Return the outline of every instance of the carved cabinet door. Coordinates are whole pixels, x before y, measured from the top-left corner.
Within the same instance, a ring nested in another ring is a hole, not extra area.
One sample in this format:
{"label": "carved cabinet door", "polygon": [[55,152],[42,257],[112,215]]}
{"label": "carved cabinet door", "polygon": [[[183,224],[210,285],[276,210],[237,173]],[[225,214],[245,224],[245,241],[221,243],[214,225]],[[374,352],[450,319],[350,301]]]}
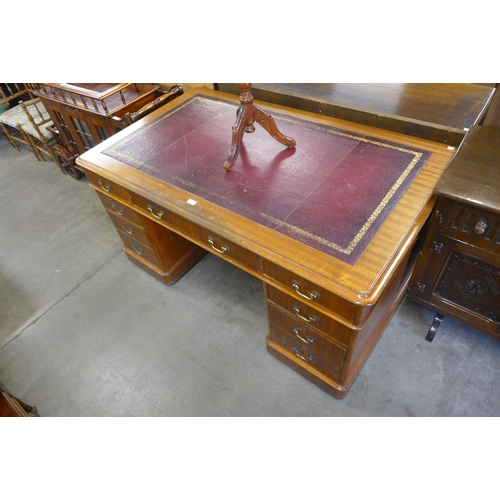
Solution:
{"label": "carved cabinet door", "polygon": [[470,315],[470,320],[480,315],[484,321],[500,322],[500,256],[469,244],[442,235],[438,238],[430,242],[426,251],[429,255],[426,268],[421,275],[422,279],[412,283],[411,294],[439,307],[454,304],[460,309],[462,315]]}
{"label": "carved cabinet door", "polygon": [[453,241],[443,236],[444,244],[450,243],[451,250],[441,271],[439,278],[435,283],[433,293],[437,300],[444,299],[467,309],[467,310],[496,322],[500,322],[500,260],[499,256],[460,242],[452,245]]}

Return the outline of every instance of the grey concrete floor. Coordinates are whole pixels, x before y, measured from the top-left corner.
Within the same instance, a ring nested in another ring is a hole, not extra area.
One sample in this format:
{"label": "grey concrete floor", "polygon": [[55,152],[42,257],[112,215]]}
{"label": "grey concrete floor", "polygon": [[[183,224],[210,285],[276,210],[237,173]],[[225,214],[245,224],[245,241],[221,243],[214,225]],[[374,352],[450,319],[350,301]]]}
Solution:
{"label": "grey concrete floor", "polygon": [[345,400],[334,399],[270,355],[266,349],[267,323],[262,283],[213,255],[206,256],[175,285],[165,286],[132,264],[123,254],[121,242],[98,199],[84,178],[78,181],[62,174],[52,161],[38,162],[30,151],[18,152],[0,135],[0,386],[38,408],[41,417],[140,416],[268,416],[272,417],[493,416],[500,415],[500,342],[449,318],[445,318],[433,343],[423,340],[435,313],[405,299],[396,313]]}

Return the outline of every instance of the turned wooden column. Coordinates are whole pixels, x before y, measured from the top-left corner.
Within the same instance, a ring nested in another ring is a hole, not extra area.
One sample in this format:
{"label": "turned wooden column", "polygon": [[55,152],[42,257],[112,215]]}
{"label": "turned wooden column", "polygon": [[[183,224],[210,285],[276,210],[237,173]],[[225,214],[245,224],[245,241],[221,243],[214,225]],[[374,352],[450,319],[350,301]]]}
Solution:
{"label": "turned wooden column", "polygon": [[275,139],[289,148],[293,148],[297,145],[295,140],[282,134],[277,127],[275,122],[272,116],[262,110],[253,103],[253,96],[250,91],[252,83],[237,83],[240,90],[240,105],[237,111],[235,123],[232,128],[232,142],[230,152],[224,165],[224,167],[227,171],[231,171],[238,156],[242,141],[244,132],[251,133],[255,131],[254,122],[258,123]]}

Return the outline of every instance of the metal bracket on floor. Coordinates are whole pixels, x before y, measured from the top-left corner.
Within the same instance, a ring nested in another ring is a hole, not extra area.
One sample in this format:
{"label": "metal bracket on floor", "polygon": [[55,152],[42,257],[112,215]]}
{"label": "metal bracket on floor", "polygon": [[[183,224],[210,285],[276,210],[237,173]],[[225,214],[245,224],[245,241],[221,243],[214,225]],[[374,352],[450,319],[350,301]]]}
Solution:
{"label": "metal bracket on floor", "polygon": [[431,326],[425,338],[426,341],[432,342],[441,323],[444,317],[441,313],[437,313]]}

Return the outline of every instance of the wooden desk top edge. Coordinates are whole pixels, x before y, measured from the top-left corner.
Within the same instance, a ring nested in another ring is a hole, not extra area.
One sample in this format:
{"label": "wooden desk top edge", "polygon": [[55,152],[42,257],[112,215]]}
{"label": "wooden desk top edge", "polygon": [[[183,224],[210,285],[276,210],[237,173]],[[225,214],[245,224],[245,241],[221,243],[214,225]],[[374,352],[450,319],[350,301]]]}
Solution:
{"label": "wooden desk top edge", "polygon": [[500,213],[500,130],[482,126],[473,126],[437,184],[435,190],[436,194],[444,195],[450,198],[466,202],[476,206]]}
{"label": "wooden desk top edge", "polygon": [[[361,123],[441,142],[456,146],[462,141],[468,129],[481,121],[495,94],[495,88],[479,84],[461,83],[435,83],[403,84],[408,85],[429,87],[433,89],[455,91],[451,100],[454,106],[465,105],[466,95],[474,107],[474,113],[466,116],[471,120],[462,119],[461,123],[443,123],[420,117],[386,111],[384,102],[377,104],[375,95],[370,95],[373,100],[370,107],[357,104],[347,97],[343,101],[339,95],[335,98],[324,95],[315,95],[312,90],[300,92],[298,88],[293,87],[321,85],[331,85],[338,86],[342,89],[356,86],[360,87],[359,91],[369,89],[374,86],[394,85],[385,83],[363,83],[359,84],[349,83],[321,84],[283,84],[255,83],[253,87],[254,96],[267,102],[288,105],[288,101],[295,102],[300,109],[306,109],[334,117],[355,121]],[[233,93],[235,84],[219,84],[229,92]],[[363,102],[363,95],[358,101]],[[403,99],[407,104],[411,101]],[[455,114],[460,115],[457,108]],[[454,108],[450,106],[449,111]],[[294,104],[289,105],[295,108]]]}
{"label": "wooden desk top edge", "polygon": [[[78,164],[147,197],[186,218],[230,239],[278,265],[285,267],[355,303],[368,304],[375,302],[403,257],[401,250],[421,227],[431,210],[434,202],[433,190],[439,178],[454,153],[445,145],[364,125],[262,102],[254,102],[270,113],[276,112],[311,121],[321,123],[431,151],[433,153],[405,194],[354,265],[350,265],[198,197],[194,197],[199,202],[193,206],[186,203],[191,194],[102,154],[102,151],[196,94],[221,98],[238,103],[238,97],[217,91],[195,88],[115,135],[78,158]],[[231,130],[228,130],[228,148],[230,144]],[[221,157],[221,170],[224,161]]]}

